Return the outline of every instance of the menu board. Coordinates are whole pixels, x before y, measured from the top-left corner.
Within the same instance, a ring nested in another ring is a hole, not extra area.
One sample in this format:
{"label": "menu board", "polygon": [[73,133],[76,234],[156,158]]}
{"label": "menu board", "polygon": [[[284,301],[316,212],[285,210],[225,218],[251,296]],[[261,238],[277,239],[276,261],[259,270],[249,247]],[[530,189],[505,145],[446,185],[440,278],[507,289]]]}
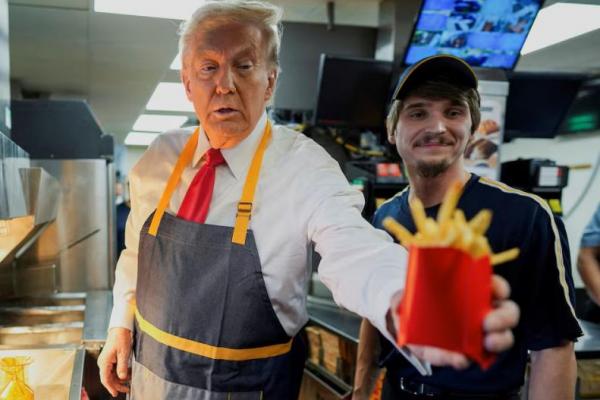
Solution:
{"label": "menu board", "polygon": [[463,59],[473,66],[480,67],[512,69],[515,65],[523,45],[539,10],[541,0],[424,0],[404,60],[405,64],[413,64],[426,57],[438,54],[451,54]]}

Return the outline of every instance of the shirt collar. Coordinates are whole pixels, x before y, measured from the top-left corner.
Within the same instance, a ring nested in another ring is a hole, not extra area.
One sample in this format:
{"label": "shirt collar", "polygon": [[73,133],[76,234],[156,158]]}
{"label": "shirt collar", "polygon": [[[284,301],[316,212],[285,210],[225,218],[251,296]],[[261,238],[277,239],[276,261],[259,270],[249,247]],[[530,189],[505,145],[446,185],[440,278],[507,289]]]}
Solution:
{"label": "shirt collar", "polygon": [[[222,154],[228,166],[237,180],[244,179],[245,173],[249,167],[249,164],[255,152],[257,143],[262,136],[267,120],[266,112],[264,112],[250,135],[243,140],[233,148],[222,149]],[[200,127],[198,143],[196,149],[193,160],[193,166],[195,166],[200,162],[206,151],[210,148],[210,144],[204,130]]]}

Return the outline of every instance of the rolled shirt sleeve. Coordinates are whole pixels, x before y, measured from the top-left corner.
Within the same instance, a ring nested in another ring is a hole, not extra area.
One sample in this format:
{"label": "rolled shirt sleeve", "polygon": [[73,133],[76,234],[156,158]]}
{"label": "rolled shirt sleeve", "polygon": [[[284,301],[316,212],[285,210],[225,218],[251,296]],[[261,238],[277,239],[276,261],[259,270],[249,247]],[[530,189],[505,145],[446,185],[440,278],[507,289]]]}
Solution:
{"label": "rolled shirt sleeve", "polygon": [[[394,242],[388,234],[372,227],[360,214],[365,200],[362,194],[350,186],[336,163],[327,156],[312,158],[314,168],[298,180],[298,193],[305,199],[302,212],[306,213],[306,221],[309,240],[315,243],[315,249],[321,257],[318,271],[321,281],[329,288],[337,304],[369,320],[392,344],[395,340],[387,328],[386,315],[391,306],[392,298],[404,289],[408,256],[406,250]],[[399,349],[404,356],[420,371],[424,374],[430,373],[430,367],[416,359],[407,349]],[[314,154],[325,150],[315,145],[310,151]]]}

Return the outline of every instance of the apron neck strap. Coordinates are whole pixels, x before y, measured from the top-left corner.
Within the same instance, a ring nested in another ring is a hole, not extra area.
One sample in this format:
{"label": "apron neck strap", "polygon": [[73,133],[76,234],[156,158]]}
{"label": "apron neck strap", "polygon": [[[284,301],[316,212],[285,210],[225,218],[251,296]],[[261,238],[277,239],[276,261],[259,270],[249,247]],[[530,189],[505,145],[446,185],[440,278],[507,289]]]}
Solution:
{"label": "apron neck strap", "polygon": [[271,129],[271,125],[268,119],[264,132],[257,149],[253,157],[246,179],[238,206],[234,228],[232,242],[241,245],[245,245],[246,237],[252,210],[255,191],[257,184],[264,154],[268,142],[272,136]]}
{"label": "apron neck strap", "polygon": [[[270,122],[268,119],[263,134],[257,149],[253,157],[246,179],[238,206],[234,228],[232,242],[237,244],[244,245],[246,240],[247,232],[251,215],[255,191],[257,184],[260,171],[265,150],[272,135]],[[199,134],[199,128],[197,128],[189,139],[182,151],[160,199],[149,228],[149,234],[153,236],[157,235],[159,224],[169,203],[172,195],[179,182],[184,169],[191,163],[197,146]]]}

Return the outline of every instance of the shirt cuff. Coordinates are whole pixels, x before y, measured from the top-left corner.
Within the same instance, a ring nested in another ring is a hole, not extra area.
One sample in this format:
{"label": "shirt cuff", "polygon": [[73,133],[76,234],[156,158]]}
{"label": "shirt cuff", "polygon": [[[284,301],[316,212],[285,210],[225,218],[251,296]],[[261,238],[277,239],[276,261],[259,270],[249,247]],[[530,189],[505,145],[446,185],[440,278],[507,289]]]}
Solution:
{"label": "shirt cuff", "polygon": [[581,240],[580,247],[596,247],[600,246],[600,233],[596,234],[584,234]]}
{"label": "shirt cuff", "polygon": [[396,344],[396,338],[388,331],[387,326],[386,316],[392,305],[392,299],[400,292],[397,288],[400,286],[395,282],[394,284],[385,286],[379,293],[377,304],[380,308],[371,322],[382,334],[417,370],[421,375],[425,376],[432,375],[432,371],[430,363],[420,360],[405,346],[401,347]]}
{"label": "shirt cuff", "polygon": [[134,307],[130,304],[125,302],[123,303],[115,303],[113,307],[108,330],[117,327],[125,328],[133,331],[134,319]]}

